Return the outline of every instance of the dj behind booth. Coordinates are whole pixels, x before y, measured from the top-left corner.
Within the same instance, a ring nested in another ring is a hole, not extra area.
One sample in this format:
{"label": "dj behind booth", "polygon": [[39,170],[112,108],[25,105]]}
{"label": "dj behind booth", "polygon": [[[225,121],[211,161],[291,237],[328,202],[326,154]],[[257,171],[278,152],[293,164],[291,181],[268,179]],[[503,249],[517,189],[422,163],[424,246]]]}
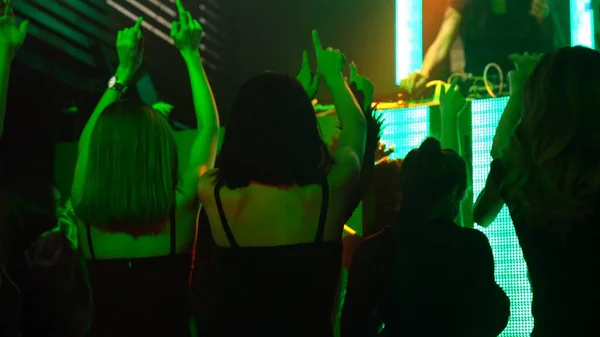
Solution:
{"label": "dj behind booth", "polygon": [[[500,96],[508,92],[506,85],[506,74],[515,67],[508,56],[515,54],[532,53],[544,53],[554,49],[554,22],[548,0],[449,0],[442,24],[435,40],[425,54],[422,68],[406,77],[399,86],[404,99],[414,99],[422,97],[432,74],[437,67],[447,59],[457,38],[462,42],[464,53],[464,70],[451,78],[469,84],[461,86],[464,94],[473,98],[483,96]],[[498,92],[493,94],[490,86],[495,86]],[[474,84],[486,91],[478,92]]]}
{"label": "dj behind booth", "polygon": [[[544,53],[552,50],[558,45],[556,36],[561,34],[556,21],[562,10],[554,0],[447,0],[447,7],[439,30],[433,42],[425,53],[421,69],[412,73],[401,81],[399,92],[400,101],[392,104],[379,104],[378,109],[382,113],[388,127],[384,131],[383,141],[396,147],[395,157],[402,158],[426,136],[441,137],[442,119],[438,105],[441,87],[454,83],[458,84],[462,93],[470,102],[469,106],[457,120],[461,154],[468,163],[470,187],[462,206],[461,221],[463,226],[470,227],[474,225],[471,214],[474,196],[480,192],[489,160],[489,149],[494,131],[506,103],[509,90],[508,73],[515,68],[512,57],[526,53]],[[442,82],[437,68],[442,68],[449,58],[460,66],[453,66],[449,77]],[[459,57],[456,61],[457,48]]]}

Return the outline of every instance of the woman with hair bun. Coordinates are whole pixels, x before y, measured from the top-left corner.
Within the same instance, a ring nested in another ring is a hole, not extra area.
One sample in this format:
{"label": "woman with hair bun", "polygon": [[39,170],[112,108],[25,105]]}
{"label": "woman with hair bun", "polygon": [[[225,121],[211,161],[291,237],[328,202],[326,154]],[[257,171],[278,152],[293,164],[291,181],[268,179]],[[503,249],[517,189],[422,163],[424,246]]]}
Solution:
{"label": "woman with hair bun", "polygon": [[458,226],[455,221],[459,213],[459,206],[467,188],[466,162],[454,151],[441,149],[440,141],[428,137],[419,148],[411,151],[402,163],[399,179],[401,205],[397,223],[366,239],[356,252],[351,265],[342,319],[342,336],[375,336],[380,326],[372,321],[373,313],[377,311],[385,326],[381,335],[390,336],[498,336],[507,325],[509,314],[509,301],[503,290],[495,283],[493,254],[486,237],[479,231]]}

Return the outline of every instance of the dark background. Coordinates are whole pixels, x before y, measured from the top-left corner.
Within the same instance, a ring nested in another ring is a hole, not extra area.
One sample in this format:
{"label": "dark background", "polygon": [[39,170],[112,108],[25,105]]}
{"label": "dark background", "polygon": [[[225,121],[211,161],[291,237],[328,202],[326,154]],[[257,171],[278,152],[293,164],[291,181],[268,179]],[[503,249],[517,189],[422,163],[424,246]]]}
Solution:
{"label": "dark background", "polygon": [[[396,100],[395,67],[395,0],[263,0],[259,1],[239,0],[182,0],[196,18],[206,18],[205,30],[209,36],[204,40],[207,50],[203,53],[222,119],[226,123],[228,109],[240,85],[249,77],[265,70],[272,70],[295,74],[299,71],[302,49],[312,50],[311,29],[319,29],[323,43],[341,49],[376,86],[376,99],[383,101]],[[19,53],[13,67],[8,105],[7,132],[13,129],[8,122],[19,120],[34,131],[36,123],[44,125],[44,132],[36,131],[40,135],[47,134],[58,141],[69,141],[77,138],[88,116],[103,91],[117,64],[114,43],[117,30],[132,24],[132,20],[107,5],[107,0],[15,0],[15,10],[19,18],[27,18],[31,21],[28,40]],[[194,125],[189,81],[184,64],[175,47],[145,30],[146,45],[145,62],[138,75],[141,91],[133,85],[127,96],[141,99],[150,104],[157,100],[164,100],[177,106],[172,118],[189,125]],[[431,44],[439,28],[446,5],[446,0],[423,0],[424,16],[424,50]],[[174,9],[174,0],[137,0],[169,20],[173,21],[152,2]],[[145,21],[157,27],[162,27],[156,18],[150,17],[124,0],[113,1],[136,15],[144,15]],[[562,24],[568,25],[568,0],[552,0],[563,7],[553,6],[562,14]],[[323,89],[318,98],[325,102],[330,101],[329,93]],[[78,107],[78,113],[60,113],[73,106]],[[445,76],[446,67],[441,67],[441,77]]]}

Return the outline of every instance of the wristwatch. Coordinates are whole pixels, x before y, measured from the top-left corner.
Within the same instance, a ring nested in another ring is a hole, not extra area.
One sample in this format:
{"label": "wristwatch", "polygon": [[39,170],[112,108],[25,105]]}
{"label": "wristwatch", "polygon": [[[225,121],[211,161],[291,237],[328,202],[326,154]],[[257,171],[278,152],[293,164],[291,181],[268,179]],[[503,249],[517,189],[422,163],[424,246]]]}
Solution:
{"label": "wristwatch", "polygon": [[125,85],[121,83],[119,83],[119,78],[118,80],[117,76],[112,76],[108,83],[108,88],[119,92],[119,93],[123,94],[127,91],[128,87]]}

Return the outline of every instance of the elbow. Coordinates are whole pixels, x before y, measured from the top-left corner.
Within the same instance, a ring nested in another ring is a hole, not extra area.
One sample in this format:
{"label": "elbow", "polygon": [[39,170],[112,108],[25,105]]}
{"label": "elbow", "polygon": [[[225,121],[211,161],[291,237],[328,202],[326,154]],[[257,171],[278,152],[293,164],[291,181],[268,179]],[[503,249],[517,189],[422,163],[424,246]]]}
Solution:
{"label": "elbow", "polygon": [[484,208],[481,204],[476,203],[473,209],[473,221],[479,226],[485,228],[489,227],[493,222],[495,218],[495,217],[490,215],[488,210],[484,209]]}

